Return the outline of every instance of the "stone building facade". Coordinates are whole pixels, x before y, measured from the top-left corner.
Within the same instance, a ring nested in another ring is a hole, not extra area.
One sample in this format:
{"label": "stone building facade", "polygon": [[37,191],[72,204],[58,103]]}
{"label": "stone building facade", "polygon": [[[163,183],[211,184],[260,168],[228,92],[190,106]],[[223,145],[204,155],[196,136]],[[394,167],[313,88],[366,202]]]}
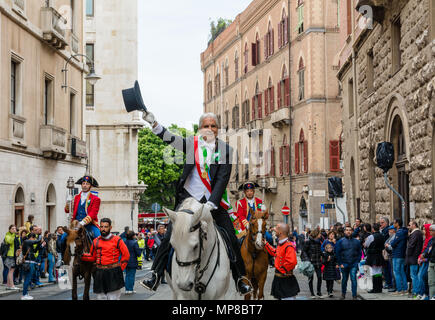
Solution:
{"label": "stone building facade", "polygon": [[125,226],[129,226],[131,230],[138,230],[138,208],[139,194],[145,191],[145,185],[138,185],[138,131],[144,127],[139,112],[128,114],[125,109],[121,90],[133,87],[138,73],[137,0],[109,1],[99,1],[87,0],[85,24],[85,32],[86,52],[90,59],[94,60],[96,70],[101,72],[102,79],[93,87],[87,82],[86,93],[86,107],[84,113],[84,132],[88,144],[89,156],[89,172],[96,178],[100,185],[98,190],[101,201],[100,216],[112,219],[114,231],[122,232]]}
{"label": "stone building facade", "polygon": [[84,76],[87,72],[86,62],[79,58],[72,58],[67,68],[66,82],[63,70],[67,61],[72,55],[83,52],[83,1],[73,1],[73,8],[70,0],[47,1],[39,0],[1,0],[0,5],[0,208],[0,238],[3,239],[9,225],[16,224],[18,228],[24,224],[29,214],[36,216],[34,222],[45,230],[55,231],[56,226],[67,224],[67,216],[64,212],[67,192],[67,181],[70,176],[78,177],[86,172],[86,145],[83,133]]}
{"label": "stone building facade", "polygon": [[[361,11],[352,10],[352,29],[348,39],[341,38],[343,46],[340,55],[340,70],[338,74],[342,89],[345,174],[345,189],[351,196],[348,205],[352,218],[361,217],[363,221],[374,222],[382,216],[393,218],[402,218],[401,202],[386,185],[382,170],[376,166],[376,150],[378,143],[385,141],[393,143],[395,150],[395,164],[388,174],[390,183],[402,194],[405,200],[405,223],[414,218],[420,223],[433,221],[434,217],[433,207],[434,153],[435,67],[435,0],[416,0],[384,1],[378,0],[369,2],[368,12],[360,5],[367,5],[367,1],[353,1],[353,6]],[[366,18],[373,16],[372,28]]]}
{"label": "stone building facade", "polygon": [[[335,58],[339,48],[340,15],[336,1],[302,1],[254,0],[208,47],[201,55],[201,63],[204,76],[204,112],[215,112],[220,119],[224,136],[235,149],[233,174],[229,187],[234,201],[242,196],[237,187],[244,182],[257,181],[261,187],[258,196],[263,197],[272,214],[271,222],[285,221],[298,229],[336,222],[337,218],[334,209],[321,216],[321,203],[329,203],[327,179],[332,176],[341,176],[340,161],[341,112],[337,77],[338,62]],[[291,206],[291,217],[281,215],[281,209],[284,205]],[[322,221],[320,217],[329,217],[329,221]]]}

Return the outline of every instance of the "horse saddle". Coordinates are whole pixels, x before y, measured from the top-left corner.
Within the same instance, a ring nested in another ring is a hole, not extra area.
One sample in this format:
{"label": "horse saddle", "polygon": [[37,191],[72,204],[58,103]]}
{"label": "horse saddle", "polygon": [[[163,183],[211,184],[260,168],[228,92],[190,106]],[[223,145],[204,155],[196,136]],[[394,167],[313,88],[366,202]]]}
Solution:
{"label": "horse saddle", "polygon": [[215,226],[222,237],[224,241],[226,250],[231,264],[236,262],[236,255],[234,252],[232,247],[230,238],[228,234],[225,229],[215,224]]}

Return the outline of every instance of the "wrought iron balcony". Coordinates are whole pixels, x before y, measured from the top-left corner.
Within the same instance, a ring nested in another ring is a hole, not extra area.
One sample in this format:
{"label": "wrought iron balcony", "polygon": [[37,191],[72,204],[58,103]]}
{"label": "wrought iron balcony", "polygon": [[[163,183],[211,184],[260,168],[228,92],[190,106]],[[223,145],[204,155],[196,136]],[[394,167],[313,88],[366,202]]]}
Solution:
{"label": "wrought iron balcony", "polygon": [[66,130],[52,125],[42,125],[40,129],[40,147],[44,157],[52,159],[65,159],[67,152],[67,135]]}
{"label": "wrought iron balcony", "polygon": [[52,7],[41,7],[41,19],[42,25],[43,39],[51,46],[58,50],[62,50],[68,45],[65,38],[65,29],[66,19],[58,12]]}

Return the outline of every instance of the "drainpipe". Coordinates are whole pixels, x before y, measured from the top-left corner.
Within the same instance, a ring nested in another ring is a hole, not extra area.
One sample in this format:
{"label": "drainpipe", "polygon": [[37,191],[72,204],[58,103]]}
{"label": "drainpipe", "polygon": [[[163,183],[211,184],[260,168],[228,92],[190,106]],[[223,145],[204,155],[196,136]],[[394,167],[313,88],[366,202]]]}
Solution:
{"label": "drainpipe", "polygon": [[292,144],[292,88],[292,75],[291,60],[292,62],[291,55],[291,21],[290,16],[291,18],[290,11],[291,13],[290,6],[290,0],[288,0],[288,15],[287,32],[289,39],[288,43],[289,47],[289,91],[290,96],[289,117],[289,142],[290,146],[289,151],[289,167],[290,165],[289,172],[289,191],[290,211],[291,227],[293,231],[294,229],[293,208],[292,185],[291,171],[292,167],[292,154],[291,150]]}

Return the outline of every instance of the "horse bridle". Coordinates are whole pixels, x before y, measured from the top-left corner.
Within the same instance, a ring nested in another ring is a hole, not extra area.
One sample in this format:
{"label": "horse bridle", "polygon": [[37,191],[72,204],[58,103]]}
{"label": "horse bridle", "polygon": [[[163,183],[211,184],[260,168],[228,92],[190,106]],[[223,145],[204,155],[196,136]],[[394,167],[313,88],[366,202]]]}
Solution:
{"label": "horse bridle", "polygon": [[[195,270],[194,288],[196,293],[199,295],[199,300],[201,300],[201,296],[205,293],[208,286],[210,282],[213,277],[218,265],[220,261],[220,245],[219,238],[217,233],[217,229],[215,228],[216,235],[216,239],[214,243],[213,248],[207,261],[206,265],[201,270],[201,257],[203,249],[203,244],[204,240],[207,240],[207,236],[205,232],[201,229],[201,221],[198,224],[190,228],[189,232],[192,233],[199,229],[199,256],[196,260],[188,262],[182,262],[178,260],[176,255],[176,260],[177,264],[181,267],[186,267],[196,265]],[[218,248],[218,252],[217,261],[213,271],[209,279],[206,284],[202,283],[201,280],[205,272],[208,268],[215,249],[217,244]],[[193,211],[186,209],[184,209],[179,212],[184,212],[189,214],[194,215]]]}

